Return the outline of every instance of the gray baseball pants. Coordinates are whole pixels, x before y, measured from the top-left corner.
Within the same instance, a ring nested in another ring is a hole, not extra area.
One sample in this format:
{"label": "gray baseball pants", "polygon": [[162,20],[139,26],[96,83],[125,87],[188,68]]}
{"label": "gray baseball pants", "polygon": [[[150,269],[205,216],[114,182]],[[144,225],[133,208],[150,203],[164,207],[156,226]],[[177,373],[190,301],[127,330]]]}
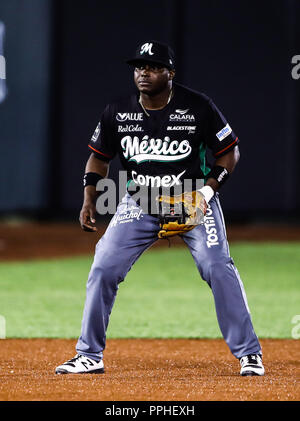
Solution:
{"label": "gray baseball pants", "polygon": [[[93,263],[89,274],[86,291],[86,299],[83,315],[81,333],[76,346],[77,353],[99,361],[102,357],[106,342],[106,332],[110,316],[117,292],[119,283],[123,281],[128,272],[143,252],[147,249],[156,241],[159,228],[158,219],[154,216],[144,213],[128,193],[120,203],[117,210],[106,231],[97,244]],[[207,282],[213,293],[218,322],[223,336],[233,355],[238,358],[250,354],[261,354],[261,348],[257,337],[254,331],[243,285],[238,272],[230,255],[223,216],[217,193],[210,201],[204,225],[200,225],[182,236],[190,251],[203,280]]]}

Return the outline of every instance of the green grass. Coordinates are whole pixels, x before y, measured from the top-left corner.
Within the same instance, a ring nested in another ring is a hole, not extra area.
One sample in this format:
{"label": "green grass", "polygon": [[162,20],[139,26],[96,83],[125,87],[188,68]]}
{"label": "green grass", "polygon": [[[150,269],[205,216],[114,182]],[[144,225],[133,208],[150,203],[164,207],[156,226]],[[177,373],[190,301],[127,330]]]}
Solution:
{"label": "green grass", "polygon": [[[148,250],[134,266],[120,287],[111,317],[107,336],[111,338],[144,337],[221,337],[216,318],[212,293],[206,283],[202,281],[189,252],[186,248]],[[92,256],[54,260],[5,263],[0,263],[0,314],[6,318],[6,337],[64,337],[77,338],[80,332],[81,320],[85,296],[86,279],[92,262]],[[293,316],[300,313],[300,243],[236,243],[231,246],[231,254],[238,268],[245,287],[255,329],[259,337],[286,338],[291,337],[291,331],[294,326],[291,322]]]}

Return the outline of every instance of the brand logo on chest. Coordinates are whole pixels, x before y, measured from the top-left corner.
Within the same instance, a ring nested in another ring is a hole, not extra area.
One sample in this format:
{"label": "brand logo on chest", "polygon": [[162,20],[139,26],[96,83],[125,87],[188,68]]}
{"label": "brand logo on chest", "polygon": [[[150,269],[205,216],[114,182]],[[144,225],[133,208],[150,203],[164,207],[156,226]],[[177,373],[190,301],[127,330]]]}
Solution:
{"label": "brand logo on chest", "polygon": [[130,161],[134,161],[138,164],[145,161],[153,161],[162,162],[179,161],[189,156],[192,150],[192,148],[188,140],[179,141],[175,140],[172,140],[167,136],[162,139],[149,138],[149,135],[144,135],[140,143],[140,140],[138,136],[130,137],[132,136],[126,136],[121,139],[121,145],[124,157]]}
{"label": "brand logo on chest", "polygon": [[176,109],[174,114],[172,114],[169,116],[169,120],[172,121],[190,122],[194,122],[195,120],[195,118],[193,114],[187,114],[189,110],[190,109]]}
{"label": "brand logo on chest", "polygon": [[180,179],[184,174],[187,171],[185,170],[178,174],[177,175],[173,174],[169,175],[169,174],[162,176],[155,176],[138,174],[136,171],[132,171],[132,178],[135,183],[139,185],[150,187],[172,187],[175,185],[181,185],[182,183]]}
{"label": "brand logo on chest", "polygon": [[127,124],[125,125],[119,125],[118,128],[118,132],[142,132],[144,131],[142,127],[140,125],[136,124]]}
{"label": "brand logo on chest", "polygon": [[143,113],[117,113],[116,118],[117,121],[122,122],[129,120],[130,121],[143,121]]}
{"label": "brand logo on chest", "polygon": [[188,131],[188,134],[194,134],[196,130],[196,126],[167,126],[167,131]]}

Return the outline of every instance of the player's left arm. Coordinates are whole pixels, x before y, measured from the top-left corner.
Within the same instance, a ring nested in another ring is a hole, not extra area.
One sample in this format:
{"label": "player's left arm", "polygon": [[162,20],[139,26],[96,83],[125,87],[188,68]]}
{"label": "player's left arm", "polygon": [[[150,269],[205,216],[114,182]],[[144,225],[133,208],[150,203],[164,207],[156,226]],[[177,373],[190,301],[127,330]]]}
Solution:
{"label": "player's left arm", "polygon": [[234,169],[240,157],[238,145],[239,144],[239,140],[224,116],[210,98],[207,103],[206,125],[204,131],[207,145],[211,150],[215,158],[215,162],[207,176],[206,185],[199,190],[203,194],[207,204],[214,195],[226,181]]}
{"label": "player's left arm", "polygon": [[[234,170],[239,160],[240,156],[239,148],[237,144],[233,149],[224,155],[220,157],[215,160],[214,167],[221,167],[225,168],[228,172],[228,175],[232,173]],[[214,178],[209,177],[205,185],[210,186],[214,191],[215,192],[219,189],[220,185],[220,183]]]}

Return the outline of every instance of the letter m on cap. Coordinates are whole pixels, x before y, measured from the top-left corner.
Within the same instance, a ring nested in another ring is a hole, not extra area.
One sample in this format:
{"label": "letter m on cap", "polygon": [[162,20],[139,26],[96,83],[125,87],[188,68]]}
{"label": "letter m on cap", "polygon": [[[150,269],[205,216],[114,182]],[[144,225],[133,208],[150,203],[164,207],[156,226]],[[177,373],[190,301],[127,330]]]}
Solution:
{"label": "letter m on cap", "polygon": [[141,55],[145,53],[149,53],[147,54],[152,55],[154,54],[152,51],[153,44],[151,43],[146,43],[141,46],[140,55],[141,53]]}

